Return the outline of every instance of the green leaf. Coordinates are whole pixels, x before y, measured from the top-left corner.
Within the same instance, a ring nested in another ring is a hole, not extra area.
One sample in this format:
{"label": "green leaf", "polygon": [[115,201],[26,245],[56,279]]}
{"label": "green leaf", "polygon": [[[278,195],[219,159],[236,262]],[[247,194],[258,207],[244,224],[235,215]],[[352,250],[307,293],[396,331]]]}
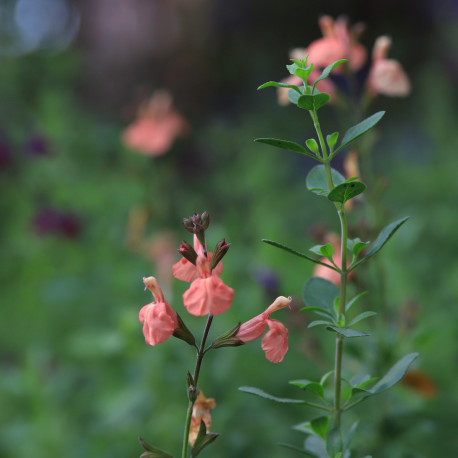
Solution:
{"label": "green leaf", "polygon": [[294,90],[290,89],[289,91],[288,89],[288,98],[290,102],[296,105],[297,105],[299,97],[302,95],[302,91],[300,94]]}
{"label": "green leaf", "polygon": [[213,433],[207,433],[206,426],[203,420],[201,420],[199,431],[197,438],[191,451],[191,458],[197,457],[200,452],[207,446],[215,440],[220,435]]}
{"label": "green leaf", "polygon": [[306,327],[311,328],[322,325],[328,326],[331,325],[331,326],[335,324],[334,322],[322,320],[316,320],[312,322]]}
{"label": "green leaf", "polygon": [[335,132],[326,136],[326,141],[332,153],[338,138],[339,134],[339,132]]}
{"label": "green leaf", "polygon": [[330,101],[330,94],[324,93],[319,93],[311,95],[305,94],[307,95],[301,95],[298,100],[297,105],[300,108],[305,109],[311,111],[316,111]]}
{"label": "green leaf", "polygon": [[369,336],[370,334],[359,331],[352,329],[333,326],[329,326],[327,329],[338,333],[348,338],[358,337]]}
{"label": "green leaf", "polygon": [[327,436],[326,448],[328,453],[330,457],[336,457],[342,450],[342,441],[340,429],[339,427],[333,427],[329,432]]}
{"label": "green leaf", "polygon": [[353,270],[355,268],[360,264],[368,259],[380,251],[387,242],[393,235],[410,217],[405,217],[392,223],[382,229],[378,236],[362,259],[355,263],[349,270]]}
{"label": "green leaf", "polygon": [[267,399],[277,402],[281,403],[298,404],[302,404],[306,401],[295,399],[283,398],[279,398],[271,395],[258,388],[242,386],[243,387],[239,387],[239,391],[240,391],[248,393]]}
{"label": "green leaf", "polygon": [[255,142],[267,144],[276,147],[296,152],[302,154],[306,155],[315,159],[317,159],[316,156],[311,153],[299,144],[297,143],[285,140],[270,138],[259,138],[254,140]]}
{"label": "green leaf", "polygon": [[347,244],[347,248],[351,251],[356,258],[360,253],[370,242],[362,242],[359,237],[354,239],[349,239]]}
{"label": "green leaf", "polygon": [[419,355],[418,353],[412,353],[405,356],[391,367],[391,368],[382,379],[377,382],[372,389],[368,390],[371,394],[377,394],[387,390],[401,380],[405,374],[407,370],[412,363]]}
{"label": "green leaf", "polygon": [[366,291],[359,294],[350,300],[346,305],[345,311],[347,312],[361,297],[365,296],[368,292]]}
{"label": "green leaf", "polygon": [[338,271],[336,268],[328,264],[322,262],[304,254],[286,246],[277,242],[266,239],[262,239],[263,242],[281,249],[295,255],[306,259],[317,264],[319,264],[330,268],[334,270]]}
{"label": "green leaf", "polygon": [[319,307],[304,307],[299,310],[301,312],[306,312],[313,311],[317,313],[318,315],[331,318],[334,319],[335,317],[335,315]]}
{"label": "green leaf", "polygon": [[[317,165],[312,168],[308,174],[306,180],[306,185],[307,189],[314,193],[318,195],[322,195],[327,196],[329,192],[329,188],[328,188],[325,169],[325,165]],[[333,182],[336,185],[342,184],[346,179],[339,172],[334,169],[331,169],[331,173]]]}
{"label": "green leaf", "polygon": [[369,317],[374,316],[378,313],[370,311],[365,311],[367,312],[364,312],[355,317],[348,325],[349,326],[351,326]]}
{"label": "green leaf", "polygon": [[303,295],[304,303],[308,306],[315,307],[319,307],[333,316],[335,315],[333,304],[334,300],[339,294],[339,288],[331,282],[325,279],[318,277],[311,277],[304,286]]}
{"label": "green leaf", "polygon": [[143,449],[150,453],[146,454],[142,454],[142,456],[145,455],[145,457],[152,458],[173,458],[173,455],[170,454],[166,452],[165,451],[153,446],[140,437],[138,437],[138,439]]}
{"label": "green leaf", "polygon": [[315,139],[311,138],[306,140],[306,145],[315,155],[319,155],[319,148],[317,143]]}
{"label": "green leaf", "polygon": [[312,71],[313,69],[313,64],[312,62],[309,66],[306,61],[307,60],[294,60],[293,58],[293,63],[289,65],[285,66],[291,74],[297,76],[303,80],[305,82],[307,81],[308,77]]}
{"label": "green leaf", "polygon": [[336,186],[333,190],[329,192],[328,197],[329,200],[336,202],[344,203],[350,199],[362,193],[367,188],[362,182],[354,181],[352,182],[346,182]]}
{"label": "green leaf", "polygon": [[322,398],[324,397],[324,392],[323,387],[320,383],[307,380],[293,380],[289,382],[289,383],[300,388],[313,393],[317,395]]}
{"label": "green leaf", "polygon": [[269,87],[286,88],[288,88],[298,92],[300,95],[301,93],[301,92],[299,88],[295,85],[278,82],[270,81],[263,84],[256,89],[259,90]]}
{"label": "green leaf", "polygon": [[304,449],[300,449],[300,448],[293,445],[288,444],[284,443],[278,443],[279,446],[292,450],[293,450],[303,455],[313,458],[320,458],[320,457],[312,453],[305,451]]}
{"label": "green leaf", "polygon": [[334,370],[331,370],[323,375],[320,380],[320,384],[323,386],[326,382],[329,377],[334,373]]}
{"label": "green leaf", "polygon": [[324,439],[326,439],[330,424],[330,418],[327,416],[323,416],[315,419],[310,422],[310,425],[313,431],[318,435]]}
{"label": "green leaf", "polygon": [[315,81],[313,85],[313,88],[315,88],[318,82],[328,77],[333,69],[347,61],[347,59],[342,59],[328,65],[324,70],[323,70],[321,74]]}
{"label": "green leaf", "polygon": [[359,424],[359,420],[355,422],[354,422],[346,436],[344,440],[343,447],[344,450],[348,450],[350,446],[350,444],[353,438],[357,428]]}
{"label": "green leaf", "polygon": [[313,435],[308,437],[305,441],[304,446],[305,450],[313,454],[318,458],[330,458],[326,450],[326,446],[323,440],[318,436]]}
{"label": "green leaf", "polygon": [[329,243],[325,245],[316,245],[313,247],[309,250],[316,254],[323,257],[332,258],[333,252],[333,247],[331,243]]}
{"label": "green leaf", "polygon": [[346,131],[339,147],[333,152],[332,156],[335,155],[349,144],[358,138],[373,127],[378,123],[385,113],[384,111],[378,112],[354,126],[350,128]]}

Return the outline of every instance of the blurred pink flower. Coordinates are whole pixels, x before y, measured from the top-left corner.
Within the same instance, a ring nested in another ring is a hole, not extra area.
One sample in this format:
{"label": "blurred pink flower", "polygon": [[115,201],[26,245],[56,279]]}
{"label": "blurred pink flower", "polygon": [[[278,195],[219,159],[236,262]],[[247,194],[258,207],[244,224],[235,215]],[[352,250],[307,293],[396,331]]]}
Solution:
{"label": "blurred pink flower", "polygon": [[[197,278],[198,278],[198,271],[196,266],[186,259],[183,258],[172,266],[173,274],[177,279],[184,281],[191,282]],[[198,255],[203,255],[203,248],[198,240],[195,234],[193,240],[194,249]],[[222,272],[223,268],[223,263],[220,261],[217,265],[212,271],[212,275],[220,276]],[[213,257],[213,253],[207,252],[209,262]]]}
{"label": "blurred pink flower", "polygon": [[126,147],[146,155],[158,156],[164,154],[171,148],[172,144],[176,137],[186,132],[188,128],[188,124],[182,116],[173,109],[171,96],[166,90],[159,90],[154,93],[150,100],[141,105],[138,111],[136,120],[125,129],[122,135],[122,140]]}
{"label": "blurred pink flower", "polygon": [[410,82],[408,77],[401,65],[397,60],[386,58],[391,44],[391,39],[386,36],[380,36],[375,42],[372,55],[372,64],[369,73],[367,82],[369,93],[373,96],[380,94],[393,97],[404,97],[410,94],[411,87]]}
{"label": "blurred pink flower", "polygon": [[290,305],[292,299],[280,296],[262,313],[241,325],[236,337],[244,342],[248,342],[260,338],[268,325],[269,330],[262,340],[262,347],[268,360],[274,363],[278,363],[282,361],[288,349],[288,330],[279,320],[270,320],[270,315],[275,311]]}
{"label": "blurred pink flower", "polygon": [[216,315],[220,314],[229,309],[234,295],[234,290],[223,283],[223,281],[216,275],[212,275],[209,259],[203,254],[198,253],[196,264],[196,268],[198,276],[191,284],[189,289],[183,295],[183,302],[189,313],[198,316],[209,314]]}
{"label": "blurred pink flower", "polygon": [[139,319],[143,326],[143,333],[147,344],[151,346],[161,343],[167,340],[179,326],[176,314],[169,304],[165,300],[162,291],[155,277],[150,277],[142,279],[146,287],[150,290],[154,297],[154,302],[146,305],[139,311]]}
{"label": "blurred pink flower", "polygon": [[[357,41],[364,27],[360,23],[349,29],[346,18],[340,17],[336,20],[329,16],[325,15],[319,18],[319,24],[323,37],[312,42],[306,50],[309,57],[308,63],[312,63],[317,67],[323,68],[336,61],[342,59],[348,59],[348,65],[352,70],[357,71],[363,67],[367,59],[367,52],[364,46],[357,42]],[[335,72],[342,71],[341,67],[336,67]]]}

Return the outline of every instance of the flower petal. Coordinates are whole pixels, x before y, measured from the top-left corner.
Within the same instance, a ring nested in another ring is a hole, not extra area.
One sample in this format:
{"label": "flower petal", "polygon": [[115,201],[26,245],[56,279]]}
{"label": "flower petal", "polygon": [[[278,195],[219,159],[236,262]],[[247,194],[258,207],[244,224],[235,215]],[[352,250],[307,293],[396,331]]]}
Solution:
{"label": "flower petal", "polygon": [[278,363],[282,361],[288,349],[288,330],[279,320],[267,320],[270,330],[266,334],[262,340],[262,348],[264,351],[268,360],[274,363]]}
{"label": "flower petal", "polygon": [[143,322],[143,331],[146,343],[151,346],[164,342],[170,337],[178,326],[178,321],[175,313],[171,307],[165,302],[159,303],[152,303],[145,306],[141,309],[139,316],[141,322]]}
{"label": "flower petal", "polygon": [[267,315],[264,311],[263,313],[242,324],[239,329],[237,333],[236,337],[244,342],[248,342],[256,339],[261,337],[267,326]]}
{"label": "flower petal", "polygon": [[230,308],[234,293],[233,289],[224,284],[220,278],[215,276],[211,276],[207,278],[198,278],[192,282],[190,287],[183,295],[183,302],[189,313],[198,316],[202,316],[207,314],[218,315]]}

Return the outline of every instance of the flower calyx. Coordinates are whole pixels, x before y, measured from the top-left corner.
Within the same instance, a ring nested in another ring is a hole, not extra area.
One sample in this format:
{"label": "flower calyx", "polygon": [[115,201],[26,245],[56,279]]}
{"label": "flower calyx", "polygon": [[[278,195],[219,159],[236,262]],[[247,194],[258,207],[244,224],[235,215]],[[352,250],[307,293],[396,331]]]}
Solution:
{"label": "flower calyx", "polygon": [[184,240],[183,240],[178,251],[182,256],[190,262],[195,265],[196,264],[197,254],[195,250],[189,243]]}
{"label": "flower calyx", "polygon": [[210,267],[213,270],[218,264],[226,254],[230,247],[230,244],[226,242],[225,238],[224,238],[218,242],[214,250],[212,260],[211,258]]}

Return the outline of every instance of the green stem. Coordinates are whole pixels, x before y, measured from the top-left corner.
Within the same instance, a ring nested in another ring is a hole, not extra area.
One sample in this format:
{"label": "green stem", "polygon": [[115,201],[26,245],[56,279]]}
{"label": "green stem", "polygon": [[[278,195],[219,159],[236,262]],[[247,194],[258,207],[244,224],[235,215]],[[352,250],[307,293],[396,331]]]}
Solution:
{"label": "green stem", "polygon": [[[344,204],[341,204],[341,208],[338,210],[341,226],[341,277],[338,316],[339,326],[341,322],[345,323],[346,290],[347,282],[347,251],[348,231],[346,218],[344,210]],[[341,402],[341,378],[342,368],[343,346],[343,337],[341,334],[337,334],[336,339],[335,359],[334,380],[334,426],[339,428],[341,421],[341,415],[342,411]]]}
{"label": "green stem", "polygon": [[321,128],[316,110],[310,111],[309,112],[312,118],[314,125],[320,144],[322,155],[322,161],[325,167],[326,178],[329,191],[331,191],[334,187],[331,170],[330,164],[330,160],[327,149],[323,134],[322,133]]}
{"label": "green stem", "polygon": [[197,391],[194,395],[188,392],[189,399],[190,397],[186,416],[184,432],[182,454],[182,458],[187,458],[189,435],[193,408],[195,401],[195,396],[197,396],[198,386],[198,380],[200,372],[202,361],[205,354],[205,346],[208,335],[213,319],[213,315],[209,314],[207,320],[202,339],[200,346],[197,352],[197,357],[193,377],[194,385],[192,388]]}

